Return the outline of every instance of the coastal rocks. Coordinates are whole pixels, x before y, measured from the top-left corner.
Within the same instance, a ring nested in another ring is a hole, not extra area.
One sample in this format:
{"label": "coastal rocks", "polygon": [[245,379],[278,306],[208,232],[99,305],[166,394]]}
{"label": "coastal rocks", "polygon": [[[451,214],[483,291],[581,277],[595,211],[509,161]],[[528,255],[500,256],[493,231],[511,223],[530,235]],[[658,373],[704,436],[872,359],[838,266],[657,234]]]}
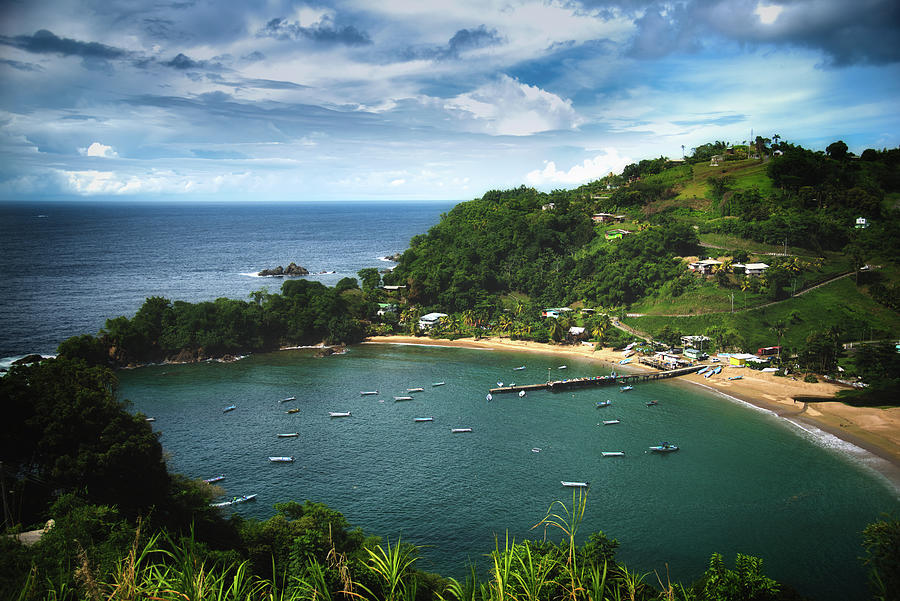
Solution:
{"label": "coastal rocks", "polygon": [[386,256],[382,258],[386,261],[399,262],[400,259],[403,253],[399,252],[392,255]]}
{"label": "coastal rocks", "polygon": [[298,276],[304,276],[309,275],[309,271],[303,267],[296,265],[293,261],[285,268],[280,265],[273,269],[264,269],[257,273],[262,277],[268,276],[271,277]]}
{"label": "coastal rocks", "polygon": [[327,357],[333,355],[339,354],[343,354],[347,352],[346,346],[342,344],[338,346],[327,346],[320,349],[315,353],[315,357],[320,358]]}
{"label": "coastal rocks", "polygon": [[38,363],[44,359],[43,355],[37,354],[31,354],[26,356],[12,362],[12,365],[23,365],[35,363]]}

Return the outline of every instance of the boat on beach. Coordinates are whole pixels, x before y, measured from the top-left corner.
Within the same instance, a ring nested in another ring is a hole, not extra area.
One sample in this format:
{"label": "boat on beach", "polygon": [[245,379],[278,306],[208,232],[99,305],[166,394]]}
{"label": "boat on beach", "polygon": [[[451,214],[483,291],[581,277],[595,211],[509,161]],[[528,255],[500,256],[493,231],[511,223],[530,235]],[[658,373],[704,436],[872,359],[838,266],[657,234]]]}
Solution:
{"label": "boat on beach", "polygon": [[695,373],[698,375],[701,375],[708,371],[710,368],[710,366],[706,365],[708,366],[705,366]]}
{"label": "boat on beach", "polygon": [[296,396],[289,396],[291,397],[284,398],[279,401],[282,403],[286,402],[295,401],[296,400]]}
{"label": "boat on beach", "polygon": [[457,428],[451,428],[451,433],[463,433],[472,432],[472,428],[470,427],[459,427]]}
{"label": "boat on beach", "polygon": [[413,422],[429,422],[433,421],[434,417],[415,417]]}
{"label": "boat on beach", "polygon": [[625,453],[621,451],[608,451],[604,452],[600,452],[603,457],[620,457],[625,455]]}
{"label": "boat on beach", "polygon": [[347,417],[351,416],[351,412],[347,411],[349,412],[329,412],[329,416],[333,418],[343,417]]}
{"label": "boat on beach", "polygon": [[621,365],[625,365],[631,362],[631,360],[629,357],[618,362]]}
{"label": "boat on beach", "polygon": [[727,379],[732,380],[738,380],[742,379],[743,376],[741,375],[737,375],[735,376],[731,376]]}
{"label": "boat on beach", "polygon": [[604,420],[603,423],[605,425],[610,425],[619,424],[620,422],[621,421],[617,419],[613,419],[611,420]]}
{"label": "boat on beach", "polygon": [[298,437],[299,435],[298,431],[293,433],[281,433],[277,434],[278,439],[279,438],[291,438]]}
{"label": "boat on beach", "polygon": [[224,507],[236,504],[252,501],[256,500],[257,494],[247,495],[237,496],[228,501],[214,503],[210,503],[210,507]]}
{"label": "boat on beach", "polygon": [[604,400],[606,401],[595,402],[596,408],[600,408],[607,407],[611,405],[611,400]]}
{"label": "boat on beach", "polygon": [[379,391],[375,390],[373,391],[362,391],[359,393],[363,396],[373,395],[377,395]]}
{"label": "boat on beach", "polygon": [[223,474],[221,474],[217,476],[202,480],[206,483],[211,484],[221,481],[225,479],[225,475]]}
{"label": "boat on beach", "polygon": [[270,456],[268,458],[270,462],[281,463],[287,463],[294,462],[294,456]]}
{"label": "boat on beach", "polygon": [[671,452],[678,451],[680,448],[667,442],[662,442],[660,445],[648,447],[652,452]]}
{"label": "boat on beach", "polygon": [[561,485],[565,487],[571,487],[584,488],[589,486],[589,483],[585,482],[569,481],[561,481]]}
{"label": "boat on beach", "polygon": [[223,413],[226,413],[232,411],[236,409],[236,405],[233,404],[223,409]]}

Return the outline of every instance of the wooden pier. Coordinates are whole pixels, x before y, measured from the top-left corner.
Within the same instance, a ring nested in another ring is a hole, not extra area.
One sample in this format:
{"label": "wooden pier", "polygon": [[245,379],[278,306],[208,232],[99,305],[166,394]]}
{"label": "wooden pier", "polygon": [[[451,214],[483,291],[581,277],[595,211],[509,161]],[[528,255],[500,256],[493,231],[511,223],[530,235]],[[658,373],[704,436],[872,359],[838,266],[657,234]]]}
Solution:
{"label": "wooden pier", "polygon": [[562,391],[578,388],[594,387],[616,385],[632,385],[636,383],[675,377],[692,373],[702,369],[705,365],[696,365],[672,370],[658,372],[609,376],[601,376],[560,380],[536,384],[507,386],[490,389],[490,393],[495,394],[539,390]]}

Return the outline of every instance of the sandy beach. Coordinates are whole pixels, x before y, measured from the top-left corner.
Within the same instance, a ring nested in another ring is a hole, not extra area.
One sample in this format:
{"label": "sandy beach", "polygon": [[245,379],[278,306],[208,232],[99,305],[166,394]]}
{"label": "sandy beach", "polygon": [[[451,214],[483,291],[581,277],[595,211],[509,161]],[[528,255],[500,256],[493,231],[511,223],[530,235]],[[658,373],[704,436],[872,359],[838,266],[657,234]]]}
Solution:
{"label": "sandy beach", "polygon": [[[896,489],[900,491],[900,407],[885,408],[855,407],[835,401],[823,401],[819,399],[833,398],[841,386],[825,382],[815,384],[748,369],[725,366],[724,372],[708,379],[693,374],[676,379],[706,388],[770,411],[803,427],[812,427],[832,435],[882,459],[874,467],[891,481]],[[624,355],[609,348],[594,351],[592,346],[559,345],[495,338],[445,340],[411,336],[372,336],[365,343],[384,343],[441,346],[477,349],[547,353],[562,356],[576,356],[613,365],[620,371],[655,371],[650,367],[638,364],[617,365]],[[728,380],[733,375],[743,376],[738,380]]]}

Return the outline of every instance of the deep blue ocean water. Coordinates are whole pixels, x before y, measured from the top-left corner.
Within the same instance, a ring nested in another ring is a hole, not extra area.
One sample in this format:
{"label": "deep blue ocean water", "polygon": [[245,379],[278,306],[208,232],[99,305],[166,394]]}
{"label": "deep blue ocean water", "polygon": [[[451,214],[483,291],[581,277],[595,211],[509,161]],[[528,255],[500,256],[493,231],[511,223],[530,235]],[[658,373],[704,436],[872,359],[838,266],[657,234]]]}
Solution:
{"label": "deep blue ocean water", "polygon": [[[278,501],[311,499],[329,504],[370,533],[430,546],[423,550],[422,568],[463,577],[468,559],[484,565],[495,536],[536,537],[531,529],[554,500],[571,501],[560,480],[585,480],[592,483],[584,533],[600,529],[621,541],[620,555],[633,570],[671,572],[673,579],[687,580],[700,574],[713,551],[723,552],[730,564],[738,551],[764,557],[768,573],[821,600],[867,598],[861,565],[860,529],[883,513],[900,509],[896,490],[870,468],[872,460],[834,439],[801,430],[785,421],[686,384],[660,382],[638,386],[626,394],[613,389],[560,394],[540,393],[485,401],[485,392],[496,380],[541,381],[560,361],[550,356],[389,345],[356,345],[346,354],[318,360],[304,349],[254,356],[235,363],[151,367],[119,372],[121,396],[153,418],[173,469],[197,478],[226,473],[225,494],[259,493],[259,501],[234,510],[265,519]],[[246,297],[263,286],[277,291],[282,281],[246,275],[293,260],[313,272],[335,270],[336,274],[309,276],[330,285],[364,267],[390,267],[380,258],[405,249],[411,237],[428,230],[451,203],[387,203],[193,204],[0,204],[0,358],[51,352],[69,335],[97,332],[107,318],[133,314],[148,295],[191,301]],[[567,358],[569,376],[602,374],[606,369],[589,361]],[[665,457],[646,453],[648,446],[667,439],[683,449]],[[415,385],[426,388],[411,402],[394,403],[392,397]],[[294,395],[301,412],[289,416],[278,399]],[[269,464],[269,455],[295,455],[293,464]],[[327,411],[352,411],[351,419],[329,419]],[[604,450],[625,450],[624,458],[602,458]],[[612,397],[613,406],[598,411],[593,402]],[[454,426],[472,426],[472,434],[450,434]],[[277,439],[276,433],[297,431],[298,439]],[[608,417],[622,420],[618,426],[597,426]],[[414,423],[415,416],[434,416],[434,422]],[[233,402],[239,409],[223,415],[222,408]],[[360,396],[359,391],[376,389],[378,397]],[[643,402],[652,398],[661,403],[650,409]],[[511,371],[526,362],[526,371]]]}

